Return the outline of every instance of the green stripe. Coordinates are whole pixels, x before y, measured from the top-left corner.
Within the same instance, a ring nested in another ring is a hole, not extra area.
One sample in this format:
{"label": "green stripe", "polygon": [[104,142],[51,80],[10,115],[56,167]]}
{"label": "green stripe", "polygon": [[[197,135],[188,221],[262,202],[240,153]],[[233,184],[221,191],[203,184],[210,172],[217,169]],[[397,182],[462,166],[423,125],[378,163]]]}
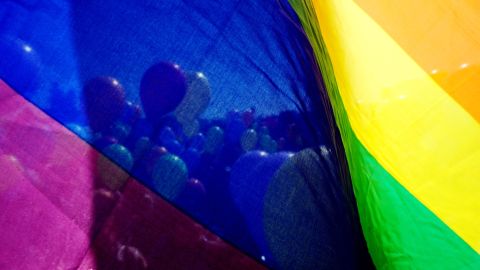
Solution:
{"label": "green stripe", "polygon": [[372,259],[378,269],[480,269],[480,255],[476,252],[392,177],[375,159],[365,148],[357,138],[352,130],[335,81],[333,68],[328,55],[314,11],[311,0],[290,0],[291,5],[297,13],[304,29],[311,43],[324,79],[330,100],[332,104],[336,121],[341,134],[351,175],[362,227]]}

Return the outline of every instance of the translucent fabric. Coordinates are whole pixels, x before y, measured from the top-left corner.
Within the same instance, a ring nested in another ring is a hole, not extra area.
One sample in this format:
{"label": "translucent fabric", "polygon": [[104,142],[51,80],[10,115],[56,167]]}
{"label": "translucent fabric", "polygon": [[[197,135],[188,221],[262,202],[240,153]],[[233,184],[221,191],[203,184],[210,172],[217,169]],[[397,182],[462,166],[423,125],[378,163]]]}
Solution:
{"label": "translucent fabric", "polygon": [[21,0],[0,2],[0,112],[0,171],[6,176],[0,182],[0,259],[0,268],[19,269],[253,269],[267,267],[283,269],[366,269],[371,265],[360,228],[345,159],[321,76],[309,42],[293,10],[286,1],[224,0],[105,1]]}

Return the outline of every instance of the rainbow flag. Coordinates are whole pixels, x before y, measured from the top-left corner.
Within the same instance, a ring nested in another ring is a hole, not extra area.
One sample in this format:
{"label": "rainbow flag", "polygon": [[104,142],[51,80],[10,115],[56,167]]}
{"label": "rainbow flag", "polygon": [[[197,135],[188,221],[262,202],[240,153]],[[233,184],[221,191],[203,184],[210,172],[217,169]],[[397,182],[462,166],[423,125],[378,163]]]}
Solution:
{"label": "rainbow flag", "polygon": [[286,0],[163,0],[159,1],[115,0],[7,0],[0,3],[0,269],[266,269],[368,269],[373,267],[362,233],[342,147],[312,48],[292,7]]}
{"label": "rainbow flag", "polygon": [[292,4],[299,16],[305,31],[315,51],[345,148],[364,234],[375,265],[379,269],[480,269],[480,181],[480,105],[480,81],[478,75],[480,55],[480,33],[477,28],[480,5],[475,1],[381,1],[359,0],[326,1],[292,0]]}
{"label": "rainbow flag", "polygon": [[477,77],[480,57],[479,5],[475,1],[267,0],[169,0],[155,1],[81,0],[0,0],[0,269],[375,269],[480,269],[480,125],[480,81]]}

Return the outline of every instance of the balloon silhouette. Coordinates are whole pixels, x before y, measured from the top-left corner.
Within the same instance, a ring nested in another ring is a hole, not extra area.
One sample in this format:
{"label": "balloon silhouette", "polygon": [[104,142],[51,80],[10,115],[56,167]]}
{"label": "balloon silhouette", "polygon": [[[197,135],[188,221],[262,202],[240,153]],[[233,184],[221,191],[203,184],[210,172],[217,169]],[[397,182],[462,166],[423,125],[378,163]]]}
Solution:
{"label": "balloon silhouette", "polygon": [[185,125],[194,120],[207,108],[211,98],[211,89],[208,81],[204,74],[200,72],[194,73],[187,73],[187,78],[188,86],[187,91],[185,96],[175,111],[175,114],[179,122]]}
{"label": "balloon silhouette", "polygon": [[111,126],[108,132],[108,133],[119,141],[122,142],[127,138],[130,132],[131,128],[130,126],[118,121],[111,125]]}
{"label": "balloon silhouette", "polygon": [[257,143],[258,137],[256,131],[253,129],[247,129],[242,135],[240,139],[241,145],[244,151],[249,151],[253,149],[254,149]]}
{"label": "balloon silhouette", "polygon": [[221,128],[217,126],[213,126],[208,130],[206,138],[205,147],[205,151],[208,153],[215,153],[220,149],[224,142],[224,132]]}
{"label": "balloon silhouette", "polygon": [[161,62],[150,67],[144,74],[141,81],[140,90],[140,95],[144,111],[148,120],[155,125],[159,123],[162,117],[166,114],[174,110],[184,98],[187,88],[186,78],[179,66],[171,63]]}
{"label": "balloon silhouette", "polygon": [[171,154],[166,154],[158,158],[155,165],[152,173],[153,187],[156,191],[162,195],[167,199],[171,200],[176,198],[176,197],[183,189],[187,181],[188,177],[188,170],[186,165],[182,159],[175,155]]}
{"label": "balloon silhouette", "polygon": [[135,143],[133,147],[133,155],[135,160],[137,160],[141,158],[145,155],[146,155],[149,150],[154,146],[153,144],[148,137],[140,137]]}
{"label": "balloon silhouette", "polygon": [[89,140],[91,136],[91,133],[89,129],[85,127],[78,124],[72,123],[66,125],[68,129],[69,129],[80,137],[85,140]]}
{"label": "balloon silhouette", "polygon": [[167,143],[168,142],[176,140],[177,138],[172,128],[168,126],[164,126],[161,130],[159,135],[157,139],[157,143],[162,144],[162,145]]}
{"label": "balloon silhouette", "polygon": [[205,144],[205,140],[206,140],[205,136],[201,133],[198,133],[189,140],[189,145],[188,143],[189,148],[194,148],[201,152],[203,151]]}
{"label": "balloon silhouette", "polygon": [[251,108],[242,113],[242,118],[244,123],[246,127],[249,127],[254,123],[255,119],[255,109],[253,108]]}
{"label": "balloon silhouette", "polygon": [[169,152],[165,147],[161,146],[156,146],[150,145],[150,147],[144,151],[142,155],[137,159],[135,170],[136,175],[139,175],[142,180],[147,182],[151,179],[153,171],[156,165],[156,163],[161,156],[165,155]]}
{"label": "balloon silhouette", "polygon": [[132,155],[128,149],[122,145],[118,144],[112,144],[103,149],[103,153],[114,161],[120,166],[126,170],[130,170],[133,166],[134,161]]}
{"label": "balloon silhouette", "polygon": [[280,166],[294,154],[287,152],[281,152],[273,154],[269,154],[263,151],[251,151],[241,156],[232,167],[230,178],[230,192],[237,206],[242,213],[248,225],[250,231],[265,260],[272,260],[272,256],[269,250],[263,230],[263,213],[264,197],[271,179]]}
{"label": "balloon silhouette", "polygon": [[179,155],[184,151],[184,147],[180,142],[176,140],[171,140],[173,141],[168,141],[164,144],[163,145],[168,151],[174,154]]}
{"label": "balloon silhouette", "polygon": [[311,149],[305,149],[283,163],[272,178],[264,199],[263,218],[264,231],[271,251],[282,269],[328,269],[332,268],[345,269],[353,269],[355,261],[355,252],[353,251],[352,230],[343,200],[338,194],[342,194],[339,182],[330,175],[328,166],[320,160],[324,158]]}
{"label": "balloon silhouette", "polygon": [[261,149],[270,153],[276,152],[277,150],[277,142],[270,137],[270,135],[266,134],[262,135],[261,135],[259,139],[259,144]]}
{"label": "balloon silhouette", "polygon": [[[123,146],[119,144],[113,144],[104,148],[103,151],[104,155],[98,155],[96,162],[96,177],[98,177],[105,186],[112,190],[117,190],[123,186],[126,182],[129,177],[127,172],[132,168],[133,164],[133,159],[131,154],[128,149]],[[113,165],[109,158],[120,166]]]}
{"label": "balloon silhouette", "polygon": [[120,118],[124,111],[126,102],[125,99],[125,92],[123,86],[115,79],[111,77],[97,77],[87,82],[84,87],[83,90],[87,114],[90,126],[95,131],[107,131],[115,121]]}
{"label": "balloon silhouette", "polygon": [[190,178],[187,182],[184,188],[180,194],[176,199],[176,203],[181,207],[192,215],[198,218],[203,216],[205,211],[205,206],[207,195],[206,189],[201,181],[195,178]]}

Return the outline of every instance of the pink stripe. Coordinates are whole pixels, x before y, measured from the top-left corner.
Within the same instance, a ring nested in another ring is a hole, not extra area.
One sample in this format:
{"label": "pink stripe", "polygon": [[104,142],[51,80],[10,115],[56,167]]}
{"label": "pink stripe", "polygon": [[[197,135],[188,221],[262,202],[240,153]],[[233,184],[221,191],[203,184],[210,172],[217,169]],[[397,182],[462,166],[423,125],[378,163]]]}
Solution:
{"label": "pink stripe", "polygon": [[0,80],[0,200],[0,269],[69,269],[79,267],[83,269],[128,269],[132,268],[169,269],[262,269],[263,267],[209,232],[133,179],[68,130],[21,97]]}

